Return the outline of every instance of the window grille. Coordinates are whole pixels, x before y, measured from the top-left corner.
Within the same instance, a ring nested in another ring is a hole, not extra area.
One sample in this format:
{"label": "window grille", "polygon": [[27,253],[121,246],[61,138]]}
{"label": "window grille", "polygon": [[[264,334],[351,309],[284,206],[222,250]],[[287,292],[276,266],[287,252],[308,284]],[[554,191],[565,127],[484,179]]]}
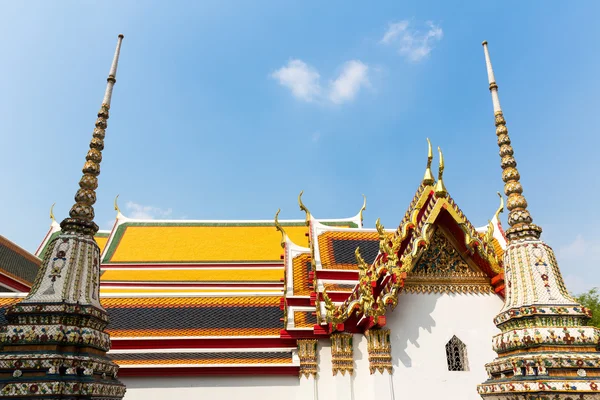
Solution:
{"label": "window grille", "polygon": [[459,339],[454,335],[446,345],[446,351],[448,367],[448,371],[467,371],[468,367],[466,349],[466,345]]}

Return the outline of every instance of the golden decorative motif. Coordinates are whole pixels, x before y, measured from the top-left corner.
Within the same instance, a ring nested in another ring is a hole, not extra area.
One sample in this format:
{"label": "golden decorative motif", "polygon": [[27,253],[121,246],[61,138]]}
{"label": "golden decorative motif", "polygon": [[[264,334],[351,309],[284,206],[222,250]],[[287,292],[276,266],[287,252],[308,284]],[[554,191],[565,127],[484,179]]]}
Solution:
{"label": "golden decorative motif", "polygon": [[280,212],[279,208],[275,215],[274,221],[275,229],[281,233],[281,248],[285,248],[286,241],[287,239],[287,235],[284,230],[282,226],[280,224],[278,220],[278,216]]}
{"label": "golden decorative motif", "polygon": [[373,296],[372,275],[370,265],[366,263],[360,254],[360,249],[356,248],[355,255],[357,260],[359,276],[359,281],[357,285],[358,295],[356,298],[348,300],[339,306],[335,305],[328,295],[326,290],[323,290],[322,295],[326,310],[325,321],[334,325],[333,328],[335,331],[337,324],[342,323],[354,313],[363,313],[368,316],[372,312],[375,301]]}
{"label": "golden decorative motif", "polygon": [[311,215],[309,211],[303,203],[302,200],[303,190],[302,190],[299,195],[298,198],[298,202],[300,209],[306,213],[305,221],[308,227],[311,217]]}
{"label": "golden decorative motif", "polygon": [[117,217],[121,216],[122,214],[120,209],[118,205],[118,199],[120,195],[119,194],[115,197],[114,202],[114,210],[117,211]]}
{"label": "golden decorative motif", "polygon": [[[495,227],[492,221],[488,221],[488,226],[486,232],[483,237],[483,241],[492,248],[494,247],[494,233]],[[494,219],[499,222],[499,214],[503,212],[504,208],[504,200],[501,194],[498,191],[497,193],[500,199],[500,205],[495,214],[494,215]]]}
{"label": "golden decorative motif", "polygon": [[367,339],[367,345],[369,362],[370,374],[374,374],[378,370],[382,375],[385,370],[391,375],[393,370],[391,353],[390,330],[388,329],[373,329],[365,332],[365,336]]}
{"label": "golden decorative motif", "polygon": [[364,260],[360,254],[360,249],[358,246],[355,252],[355,256],[357,260],[359,271],[359,279],[358,288],[360,293],[359,304],[359,308],[366,316],[372,310],[372,306],[374,303],[373,289],[372,282],[372,277],[370,273],[370,266]]}
{"label": "golden decorative motif", "polygon": [[426,185],[432,185],[435,181],[431,168],[433,157],[432,147],[429,138],[427,138],[428,148],[427,166],[426,169],[422,183]]}
{"label": "golden decorative motif", "polygon": [[353,373],[353,335],[349,333],[337,333],[331,335],[332,371],[334,377],[340,371],[344,376],[347,371],[351,376]]}
{"label": "golden decorative motif", "polygon": [[440,229],[436,229],[433,234],[430,240],[430,244],[428,250],[423,253],[412,270],[412,272],[419,273],[425,273],[433,275],[448,274],[461,275],[471,270],[466,262],[458,253],[445,236]]}
{"label": "golden decorative motif", "polygon": [[468,271],[460,275],[439,273],[435,275],[431,275],[427,273],[409,273],[404,284],[404,291],[410,293],[460,293],[483,294],[493,294],[494,290],[485,274],[472,271]]}
{"label": "golden decorative motif", "polygon": [[446,197],[447,195],[447,191],[443,182],[444,161],[442,152],[440,148],[441,147],[438,147],[439,157],[440,157],[439,161],[438,180],[435,186],[435,192],[438,197]]}
{"label": "golden decorative motif", "polygon": [[51,222],[55,222],[55,217],[53,211],[54,208],[56,203],[53,203],[50,209],[50,219],[53,221]]}
{"label": "golden decorative motif", "polygon": [[298,355],[300,359],[300,377],[304,376],[304,377],[308,378],[310,376],[316,377],[317,373],[317,345],[318,343],[316,339],[302,339],[297,341],[298,351]]}
{"label": "golden decorative motif", "polygon": [[[360,255],[360,249],[355,252],[359,274],[359,283],[347,300],[338,306],[333,303],[327,293],[323,293],[322,299],[325,303],[325,319],[335,331],[337,324],[342,323],[355,313],[371,318],[376,322],[380,316],[385,315],[387,306],[391,305],[393,309],[398,304],[398,296],[406,284],[412,292],[490,293],[493,289],[489,282],[489,277],[481,271],[473,271],[453,247],[449,247],[448,253],[443,255],[443,267],[438,271],[421,276],[414,269],[424,252],[432,246],[438,246],[440,238],[436,236],[436,244],[431,244],[437,231],[434,227],[434,223],[442,210],[448,213],[462,229],[465,234],[465,243],[472,255],[476,251],[490,266],[495,273],[502,272],[494,247],[482,241],[475,229],[450,197],[440,198],[431,196],[429,191],[423,190],[428,187],[422,184],[419,189],[399,227],[392,237],[386,232],[379,219],[375,223],[380,242],[378,255],[372,265],[366,264]],[[372,286],[385,276],[390,277],[376,297]],[[450,276],[444,268],[458,270]],[[459,263],[453,263],[452,257],[458,257]],[[400,253],[403,244],[407,247]]]}

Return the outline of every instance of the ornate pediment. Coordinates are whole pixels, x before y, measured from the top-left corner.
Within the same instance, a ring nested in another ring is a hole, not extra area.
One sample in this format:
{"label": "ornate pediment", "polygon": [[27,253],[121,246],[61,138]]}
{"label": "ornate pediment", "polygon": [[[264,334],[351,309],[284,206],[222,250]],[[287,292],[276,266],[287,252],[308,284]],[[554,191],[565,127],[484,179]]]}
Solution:
{"label": "ornate pediment", "polygon": [[494,293],[493,288],[487,275],[481,271],[470,261],[468,253],[463,256],[439,226],[432,234],[429,246],[417,260],[408,274],[405,284],[405,291],[417,293]]}

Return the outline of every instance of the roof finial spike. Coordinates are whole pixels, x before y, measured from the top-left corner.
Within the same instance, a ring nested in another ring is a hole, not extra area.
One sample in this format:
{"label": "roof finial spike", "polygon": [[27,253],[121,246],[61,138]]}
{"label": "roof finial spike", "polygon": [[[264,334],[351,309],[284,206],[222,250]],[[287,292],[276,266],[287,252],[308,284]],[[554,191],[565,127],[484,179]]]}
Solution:
{"label": "roof finial spike", "polygon": [[503,212],[504,210],[504,201],[503,197],[500,192],[497,192],[497,196],[498,195],[500,199],[500,203],[499,207],[496,212],[494,216],[495,216],[496,220],[499,220],[499,214]]}
{"label": "roof finial spike", "polygon": [[507,196],[507,209],[509,210],[508,221],[510,228],[506,231],[506,235],[509,241],[520,238],[532,238],[537,239],[541,236],[542,229],[538,226],[532,223],[532,218],[527,208],[527,202],[523,194],[523,188],[520,182],[520,176],[514,156],[514,151],[512,147],[506,124],[500,104],[498,93],[498,86],[496,82],[486,41],[482,42],[485,57],[490,91],[492,97],[495,119],[497,142],[500,147],[501,166],[503,171],[502,176],[504,183],[504,192]]}
{"label": "roof finial spike", "polygon": [[303,203],[302,200],[303,190],[302,190],[299,195],[298,198],[298,202],[300,209],[306,213],[306,217],[305,221],[307,226],[309,225],[311,217],[311,213],[310,212]]}
{"label": "roof finial spike", "polygon": [[428,148],[427,166],[426,169],[422,183],[425,185],[432,185],[435,181],[431,168],[433,157],[432,147],[429,138],[427,138]]}
{"label": "roof finial spike", "polygon": [[114,210],[117,211],[117,219],[120,219],[118,218],[123,217],[123,214],[122,214],[118,204],[118,199],[120,195],[121,194],[117,194],[117,195],[114,200]]}
{"label": "roof finial spike", "polygon": [[362,193],[363,199],[363,204],[359,212],[360,219],[361,225],[362,227],[363,221],[363,212],[366,210],[367,200],[366,196],[363,194]]}
{"label": "roof finial spike", "polygon": [[54,223],[56,222],[53,210],[55,206],[56,203],[53,203],[50,209],[50,218],[53,224]]}
{"label": "roof finial spike", "polygon": [[97,224],[93,221],[95,215],[93,206],[96,201],[96,190],[98,186],[98,178],[104,145],[105,131],[107,127],[112,92],[115,82],[120,51],[123,35],[119,35],[115,52],[107,80],[107,85],[104,97],[100,108],[93,133],[93,137],[90,143],[90,149],[86,156],[86,161],[82,169],[83,175],[79,183],[80,187],[75,196],[76,203],[73,205],[69,213],[70,218],[65,218],[61,223],[62,231],[68,233],[73,233],[75,232],[93,236],[98,230]]}
{"label": "roof finial spike", "polygon": [[110,107],[112,95],[112,91],[113,87],[116,82],[116,77],[120,52],[121,44],[124,37],[122,34],[119,34],[118,39],[117,45],[111,66],[107,80],[107,85],[104,98],[103,103]]}
{"label": "roof finial spike", "polygon": [[279,208],[275,215],[274,222],[274,223],[276,230],[280,232],[282,236],[281,239],[281,248],[285,248],[286,241],[287,239],[287,235],[285,231],[279,222],[278,217],[279,214],[281,210]]}
{"label": "roof finial spike", "polygon": [[435,186],[435,192],[438,197],[446,197],[447,195],[447,191],[444,184],[443,179],[443,173],[445,165],[444,164],[443,154],[440,147],[438,146],[439,157],[439,161],[438,180]]}

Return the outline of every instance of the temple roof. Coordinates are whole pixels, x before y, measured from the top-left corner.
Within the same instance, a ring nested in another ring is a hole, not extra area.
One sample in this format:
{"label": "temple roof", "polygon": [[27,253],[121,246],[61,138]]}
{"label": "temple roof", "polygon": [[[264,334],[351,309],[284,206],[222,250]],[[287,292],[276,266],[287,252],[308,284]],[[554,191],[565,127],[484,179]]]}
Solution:
{"label": "temple roof", "polygon": [[35,279],[41,260],[4,237],[0,235],[0,286],[7,291],[20,291],[27,290],[32,284]]}
{"label": "temple roof", "polygon": [[[110,322],[106,330],[111,336],[112,349],[107,355],[121,366],[121,375],[136,374],[135,370],[148,368],[175,367],[199,368],[220,366],[235,367],[270,367],[275,366],[292,368],[291,373],[297,373],[297,366],[293,361],[293,344],[280,340],[283,312],[280,308],[280,296],[261,293],[238,294],[232,293],[221,293],[213,295],[182,294],[169,295],[143,294],[101,295],[101,301],[109,316]],[[19,295],[0,296],[0,324],[7,323],[4,319],[4,309],[21,299]]]}

